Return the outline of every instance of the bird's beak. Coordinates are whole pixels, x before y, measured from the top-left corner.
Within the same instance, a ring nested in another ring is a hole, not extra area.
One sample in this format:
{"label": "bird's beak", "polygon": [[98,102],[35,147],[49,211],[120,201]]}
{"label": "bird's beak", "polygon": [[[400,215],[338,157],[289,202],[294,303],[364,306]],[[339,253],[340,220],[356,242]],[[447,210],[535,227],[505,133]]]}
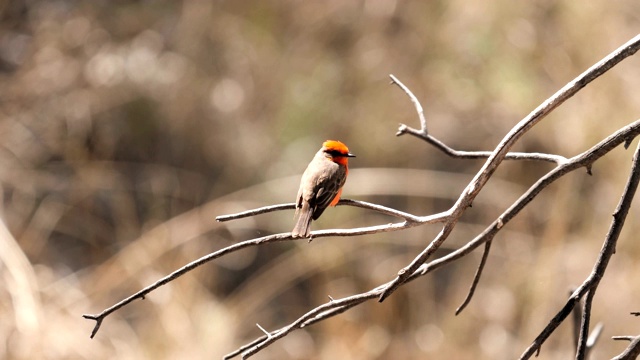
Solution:
{"label": "bird's beak", "polygon": [[346,157],[355,157],[357,156],[351,153],[347,153]]}

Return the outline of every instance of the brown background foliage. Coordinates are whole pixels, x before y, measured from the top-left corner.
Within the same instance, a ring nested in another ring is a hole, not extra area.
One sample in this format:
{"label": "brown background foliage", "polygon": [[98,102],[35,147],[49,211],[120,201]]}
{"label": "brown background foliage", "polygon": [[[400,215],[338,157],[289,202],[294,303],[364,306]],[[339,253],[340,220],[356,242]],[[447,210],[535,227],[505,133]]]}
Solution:
{"label": "brown background foliage", "polygon": [[[640,4],[636,1],[423,1],[289,2],[183,1],[0,1],[0,178],[3,227],[0,258],[0,357],[12,359],[134,359],[217,358],[260,334],[254,323],[273,330],[328,299],[366,290],[388,280],[431,239],[438,226],[366,237],[285,243],[244,251],[200,268],[107,318],[95,340],[87,337],[94,323],[81,319],[82,313],[95,313],[197,257],[231,243],[269,233],[289,231],[293,223],[290,211],[221,225],[214,222],[216,215],[269,204],[293,201],[301,171],[325,138],[342,139],[356,155],[343,196],[371,201],[422,215],[447,210],[482,162],[450,159],[413,138],[393,136],[399,122],[416,124],[414,109],[401,91],[388,85],[388,73],[393,73],[413,90],[423,103],[432,133],[455,148],[489,151],[518,120],[571,79],[637,33],[640,23]],[[619,149],[595,164],[593,177],[577,171],[552,186],[499,235],[475,299],[458,318],[452,314],[466,292],[479,256],[470,257],[402,288],[383,304],[369,303],[331,320],[292,334],[257,357],[261,359],[424,359],[511,359],[522,351],[563,303],[571,286],[581,283],[592,267],[628,172],[632,152]],[[640,58],[627,60],[571,99],[529,134],[515,150],[557,153],[571,157],[640,115]],[[594,305],[594,320],[606,323],[594,358],[610,357],[627,345],[609,340],[612,335],[639,334],[640,322],[627,314],[640,309],[638,224],[636,203]],[[508,161],[490,182],[445,247],[460,246],[496,216],[551,165]],[[327,212],[314,228],[360,226],[390,221],[385,217],[342,206]],[[543,346],[542,359],[566,359],[572,355],[570,327],[565,325]]]}

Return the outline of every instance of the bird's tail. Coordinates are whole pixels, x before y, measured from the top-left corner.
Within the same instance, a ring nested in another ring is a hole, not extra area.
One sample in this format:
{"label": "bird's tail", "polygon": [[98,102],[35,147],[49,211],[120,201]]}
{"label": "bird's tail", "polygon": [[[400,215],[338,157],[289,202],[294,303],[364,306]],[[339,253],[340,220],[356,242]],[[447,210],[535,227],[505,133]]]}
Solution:
{"label": "bird's tail", "polygon": [[308,203],[304,202],[302,207],[299,212],[299,216],[295,225],[292,231],[292,237],[297,238],[305,238],[309,237],[310,233],[310,226],[312,219],[313,212]]}

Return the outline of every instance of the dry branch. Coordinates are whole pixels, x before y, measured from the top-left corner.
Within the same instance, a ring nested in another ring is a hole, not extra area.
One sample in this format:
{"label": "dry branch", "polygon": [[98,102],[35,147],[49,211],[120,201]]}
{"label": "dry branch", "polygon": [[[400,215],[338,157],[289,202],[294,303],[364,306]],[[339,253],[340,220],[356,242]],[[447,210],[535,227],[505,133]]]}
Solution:
{"label": "dry branch", "polygon": [[609,262],[615,251],[618,238],[623,227],[639,182],[640,182],[640,142],[633,157],[633,164],[630,175],[624,190],[620,201],[613,215],[613,219],[610,227],[605,239],[602,249],[591,273],[583,283],[571,296],[564,306],[549,323],[541,333],[525,351],[522,355],[520,359],[527,359],[537,352],[545,341],[556,328],[563,322],[583,296],[587,295],[582,314],[582,323],[576,358],[577,359],[584,359],[586,355],[586,339],[589,327],[590,315],[592,301],[598,286],[601,280],[604,275]]}

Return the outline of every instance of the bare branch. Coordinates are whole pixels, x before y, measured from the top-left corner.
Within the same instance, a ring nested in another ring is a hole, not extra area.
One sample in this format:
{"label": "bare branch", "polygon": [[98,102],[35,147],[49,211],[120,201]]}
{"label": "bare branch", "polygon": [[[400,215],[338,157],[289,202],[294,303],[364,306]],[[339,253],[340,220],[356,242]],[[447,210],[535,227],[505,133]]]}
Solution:
{"label": "bare branch", "polygon": [[[446,215],[445,213],[421,217],[384,206],[363,201],[347,199],[341,199],[337,205],[348,205],[376,211],[380,213],[396,217],[401,218],[407,221],[419,223],[426,223],[441,222],[445,221]],[[288,203],[286,204],[278,204],[245,211],[235,214],[223,215],[216,217],[216,221],[223,222],[257,215],[275,211],[295,209],[295,203]]]}
{"label": "bare branch", "polygon": [[[626,340],[631,342],[627,348],[619,355],[611,359],[614,360],[631,360],[635,359],[640,356],[640,335],[636,336],[613,336],[612,339],[615,340]],[[640,312],[631,312],[631,315],[636,316],[640,316]]]}
{"label": "bare branch", "polygon": [[582,307],[581,322],[580,330],[579,335],[578,342],[576,350],[576,359],[587,359],[590,349],[587,345],[590,324],[591,316],[591,311],[594,297],[597,284],[595,284],[594,287],[589,290],[586,295],[587,295]]}
{"label": "bare branch", "polygon": [[588,150],[570,159],[564,164],[555,168],[542,177],[534,184],[490,225],[479,235],[464,246],[457,250],[430,263],[428,268],[434,267],[438,267],[444,264],[458,259],[468,254],[483,243],[491,241],[501,228],[512,219],[525,207],[545,188],[556,180],[570,172],[593,163],[617,146],[628,141],[628,139],[632,139],[640,134],[640,119],[613,133],[612,134]]}
{"label": "bare branch", "polygon": [[96,334],[105,318],[112,313],[137,299],[144,299],[146,295],[159,287],[164,285],[172,281],[190,271],[212,260],[247,247],[259,245],[259,244],[277,242],[287,240],[292,240],[290,233],[282,233],[263,237],[238,243],[219,250],[202,257],[188,264],[166,276],[139,291],[97,314],[85,314],[82,316],[86,319],[97,321],[90,337],[93,338]]}
{"label": "bare branch", "polygon": [[[550,335],[564,320],[569,314],[575,305],[585,294],[589,293],[588,302],[592,299],[597,288],[607,268],[609,261],[615,252],[618,237],[621,231],[628,213],[640,179],[640,143],[634,153],[632,170],[624,190],[620,201],[613,215],[613,219],[603,245],[603,247],[590,275],[583,283],[573,294],[562,309],[558,312],[541,333],[525,351],[522,355],[520,359],[529,359],[534,353],[538,351],[544,342]],[[587,335],[584,329],[588,327],[589,317],[587,314],[590,312],[590,304],[585,304],[585,311],[583,311],[583,324],[576,358],[584,358],[585,354],[586,340],[582,339]]]}
{"label": "bare branch", "polygon": [[[579,302],[574,307],[571,312],[573,336],[573,345],[574,349],[577,349],[580,341],[580,335],[582,319],[582,309]],[[572,288],[569,293],[569,297],[574,293],[576,289]]]}
{"label": "bare branch", "polygon": [[271,334],[258,323],[256,323],[256,325],[268,338],[270,335]]}
{"label": "bare branch", "polygon": [[635,336],[612,336],[612,339],[617,341],[620,340],[632,341],[637,337]]}
{"label": "bare branch", "polygon": [[234,214],[222,215],[216,217],[216,221],[220,222],[224,222],[239,219],[258,215],[276,211],[287,210],[295,209],[295,203],[287,203],[285,204],[279,204],[267,206],[255,209],[249,210]]}
{"label": "bare branch", "polygon": [[[391,83],[396,85],[402,89],[408,96],[416,108],[421,125],[421,129],[412,128],[404,124],[400,124],[396,136],[400,136],[408,133],[425,141],[440,150],[447,155],[455,158],[466,159],[486,159],[493,153],[490,151],[465,151],[453,149],[438,139],[428,133],[426,122],[422,106],[411,90],[398,79],[394,75],[390,74],[392,80]],[[566,161],[565,157],[558,155],[539,153],[510,152],[504,158],[508,160],[527,160],[551,162],[558,165]]]}
{"label": "bare branch", "polygon": [[640,356],[640,336],[632,337],[628,336],[626,337],[613,337],[614,340],[627,340],[631,341],[628,347],[619,355],[611,359],[614,360],[634,360]]}
{"label": "bare branch", "polygon": [[445,264],[456,260],[467,255],[479,246],[486,242],[491,241],[500,230],[535,198],[541,191],[556,180],[570,172],[578,169],[596,161],[601,157],[628,139],[640,135],[640,119],[633,123],[619,130],[588,150],[572,158],[565,164],[555,168],[542,177],[534,184],[518,199],[491,224],[480,234],[459,249],[429,263],[420,267],[424,273],[434,270]]}
{"label": "bare branch", "polygon": [[[578,354],[578,350],[580,347],[583,340],[584,333],[588,332],[588,327],[583,320],[585,311],[590,311],[590,307],[587,308],[582,302],[578,302],[571,312],[572,322],[572,326],[574,339],[574,347],[576,350],[576,357],[582,357],[587,359],[591,350],[593,349],[599,338],[604,327],[603,322],[598,322],[586,340],[585,349],[584,354]],[[569,294],[569,295],[573,294],[576,289],[572,289]]]}
{"label": "bare branch", "polygon": [[[490,151],[466,151],[453,149],[430,134],[422,135],[420,131],[401,124],[396,135],[400,136],[406,133],[413,135],[420,138],[440,150],[447,155],[454,158],[465,159],[486,159],[493,153]],[[504,160],[518,160],[541,161],[559,164],[563,163],[566,159],[565,157],[558,155],[542,153],[508,152],[505,157]]]}
{"label": "bare branch", "polygon": [[399,271],[397,277],[381,295],[379,301],[383,301],[390,295],[419,267],[435,252],[446,239],[457,222],[464,212],[470,205],[503,160],[511,147],[530,129],[534,126],[553,110],[589,83],[603,74],[625,58],[634,54],[640,47],[640,34],[601,60],[562,88],[551,97],[545,101],[526,117],[522,120],[505,136],[467,187],[462,193],[457,201],[451,209],[452,216],[444,226],[440,234],[407,266]]}
{"label": "bare branch", "polygon": [[[254,341],[252,346],[243,346],[242,359],[248,358],[274,342],[290,333],[292,331],[304,327],[313,323],[341,313],[352,307],[357,305],[365,301],[377,297],[382,288],[379,287],[366,293],[356,295],[337,300],[333,300],[315,308],[285,327],[270,333],[270,336],[263,337],[261,342]],[[227,359],[237,355],[236,351],[224,357]]]}
{"label": "bare branch", "polygon": [[477,269],[472,283],[470,287],[467,295],[462,304],[456,309],[455,314],[456,315],[460,314],[463,309],[469,304],[475,292],[475,290],[478,284],[489,254],[492,242],[492,241],[485,242],[485,247],[483,251],[482,257]]}
{"label": "bare branch", "polygon": [[380,205],[357,200],[345,199],[341,199],[337,205],[349,205],[359,207],[376,211],[380,213],[405,219],[407,221],[425,224],[427,223],[442,222],[446,221],[448,213],[443,213],[420,217],[404,212]]}
{"label": "bare branch", "polygon": [[[428,134],[426,118],[425,119],[423,108],[421,104],[417,98],[408,87],[401,82],[392,74],[390,74],[391,84],[395,84],[399,87],[407,94],[414,105],[418,114],[421,127],[420,131],[415,129],[416,135],[426,136]],[[396,136],[402,135],[401,130],[400,129]],[[401,125],[401,129],[408,127],[405,125]]]}
{"label": "bare branch", "polygon": [[588,291],[586,300],[582,303],[578,303],[573,312],[574,316],[574,326],[576,333],[575,345],[576,351],[576,359],[588,359],[590,353],[598,339],[604,326],[601,322],[596,325],[593,331],[589,334],[589,327],[593,298],[595,295],[595,288]]}

